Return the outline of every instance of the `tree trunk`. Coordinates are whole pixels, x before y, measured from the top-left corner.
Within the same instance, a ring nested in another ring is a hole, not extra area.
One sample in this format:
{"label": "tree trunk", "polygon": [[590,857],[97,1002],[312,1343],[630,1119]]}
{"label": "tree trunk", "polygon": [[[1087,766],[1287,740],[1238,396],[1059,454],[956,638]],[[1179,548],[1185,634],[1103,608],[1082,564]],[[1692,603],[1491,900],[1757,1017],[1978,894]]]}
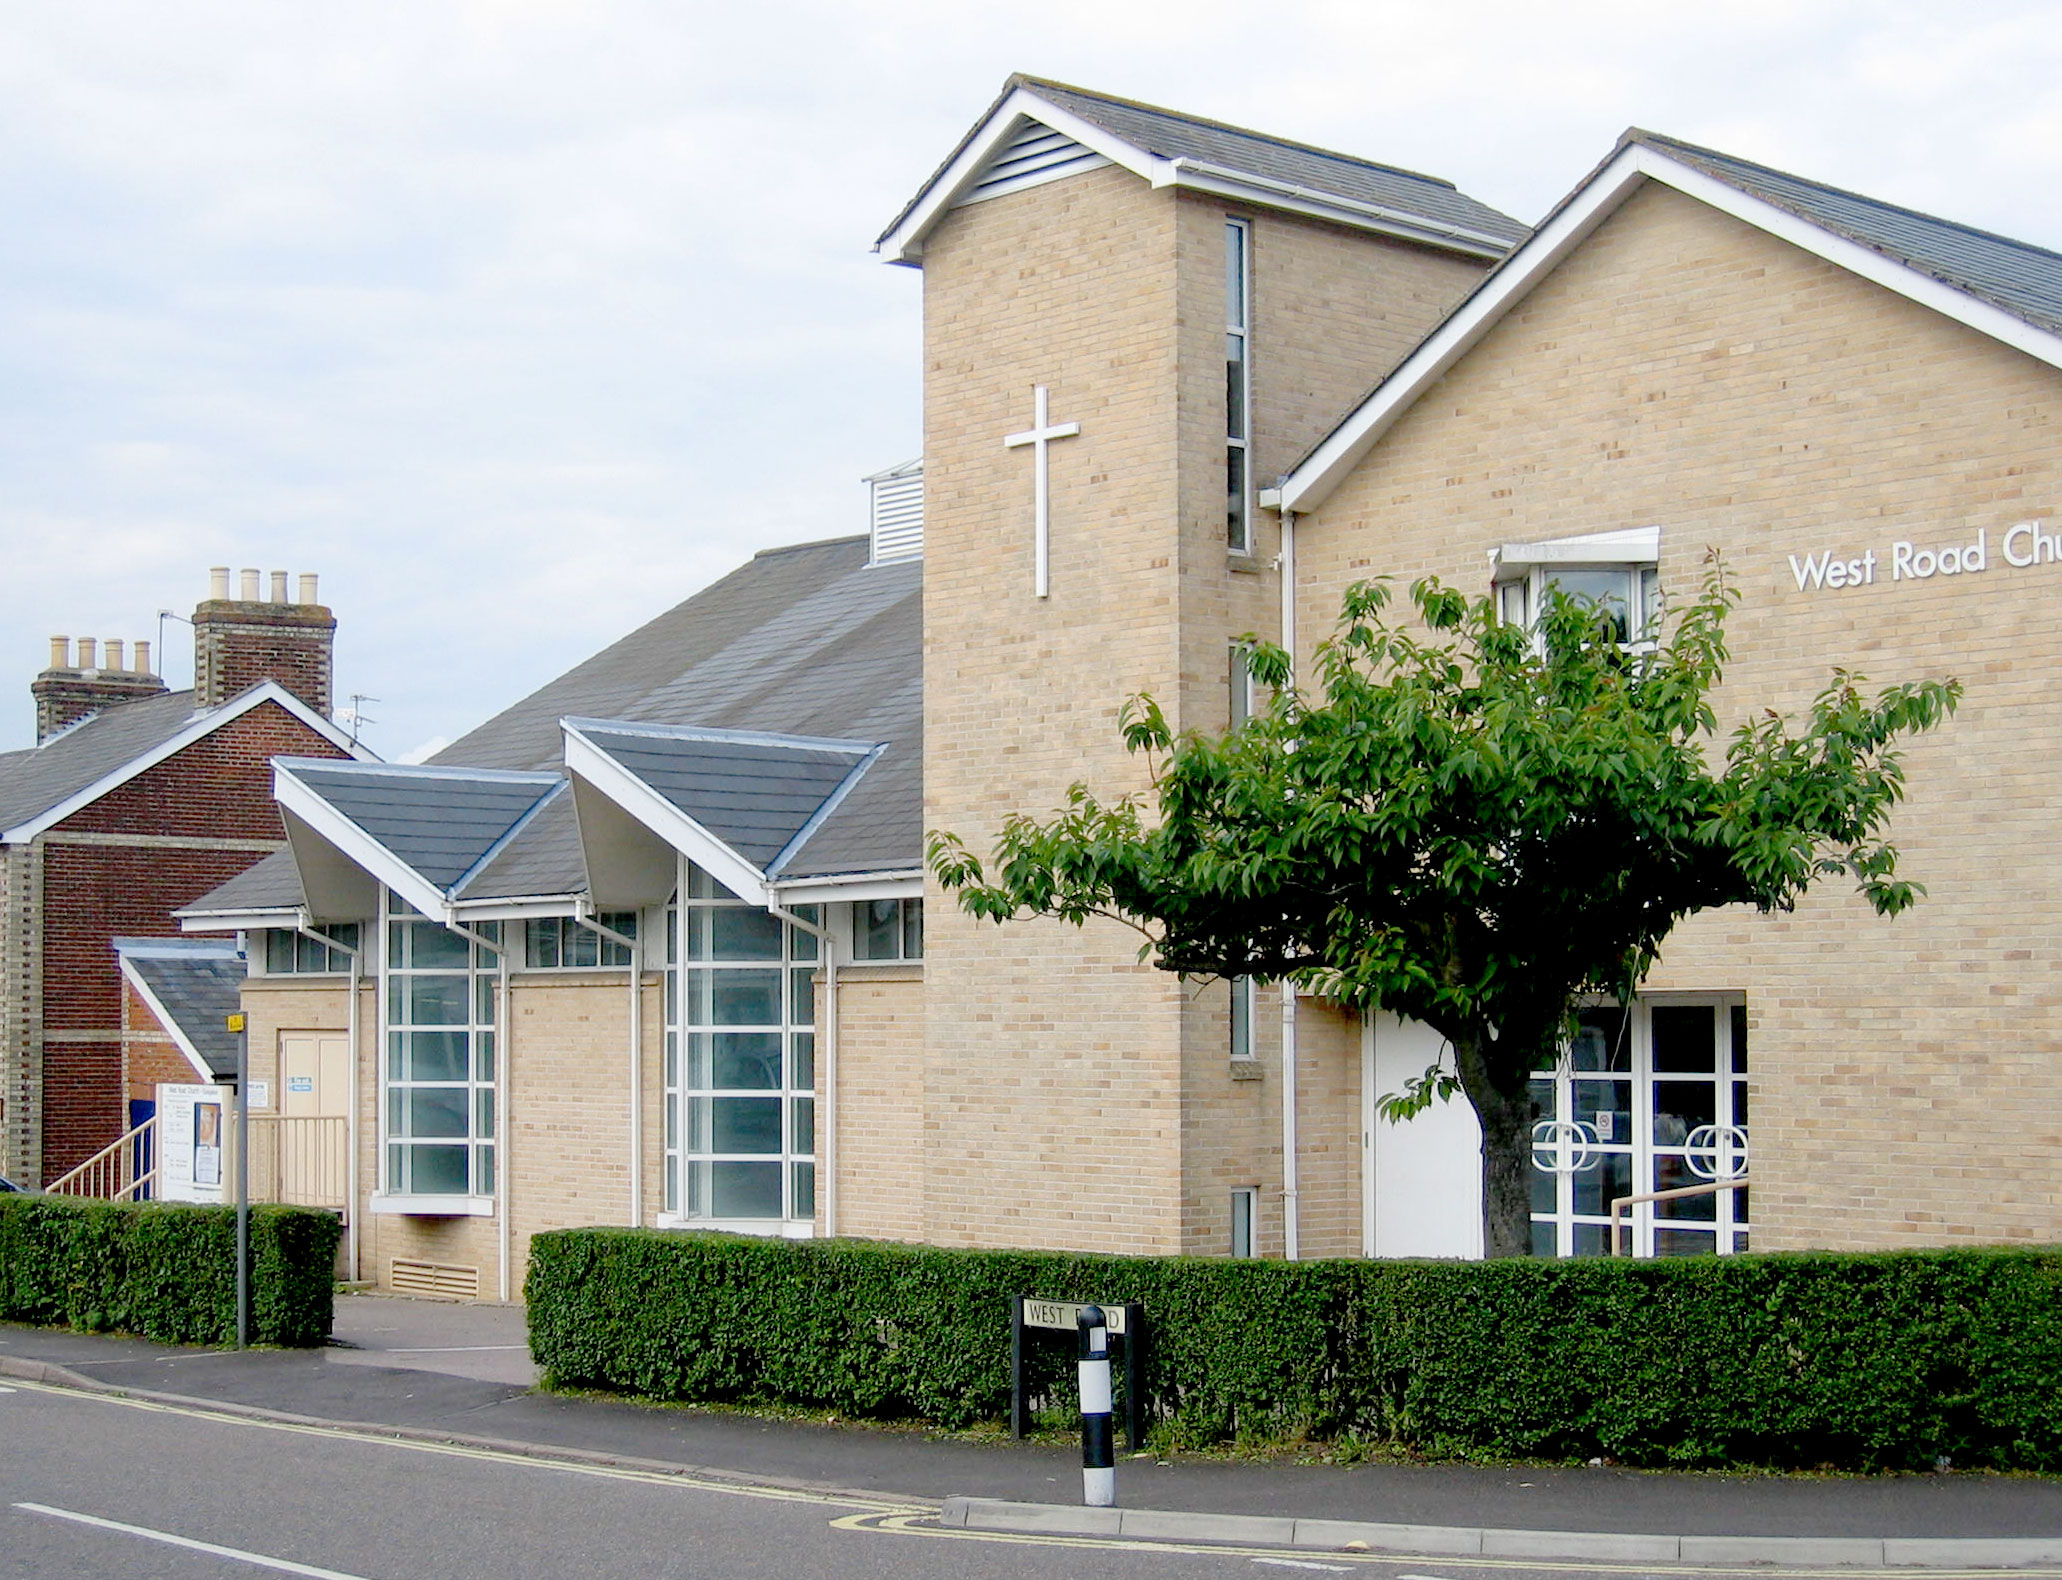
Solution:
{"label": "tree trunk", "polygon": [[1490,1258],[1531,1256],[1532,1127],[1535,1117],[1529,1089],[1530,1058],[1510,1058],[1508,1050],[1479,1036],[1452,1039],[1462,1086],[1477,1116],[1482,1134],[1482,1212],[1484,1255]]}

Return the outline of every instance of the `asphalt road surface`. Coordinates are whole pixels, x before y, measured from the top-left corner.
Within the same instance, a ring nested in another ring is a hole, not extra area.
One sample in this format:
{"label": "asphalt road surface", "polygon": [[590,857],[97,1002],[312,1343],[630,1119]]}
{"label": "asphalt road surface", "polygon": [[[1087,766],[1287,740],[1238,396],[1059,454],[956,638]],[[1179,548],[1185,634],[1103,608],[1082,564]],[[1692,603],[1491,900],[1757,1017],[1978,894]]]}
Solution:
{"label": "asphalt road surface", "polygon": [[[934,1510],[873,1495],[840,1496],[571,1464],[231,1417],[28,1384],[0,1385],[0,1576],[189,1579],[277,1574],[371,1580],[616,1576],[911,1579],[973,1575],[1061,1580],[1152,1580],[1340,1574],[1379,1580],[1470,1580],[1491,1566],[1069,1539],[1014,1537],[940,1530],[925,1523]],[[1494,1565],[1508,1578],[1610,1572],[1597,1567]]]}

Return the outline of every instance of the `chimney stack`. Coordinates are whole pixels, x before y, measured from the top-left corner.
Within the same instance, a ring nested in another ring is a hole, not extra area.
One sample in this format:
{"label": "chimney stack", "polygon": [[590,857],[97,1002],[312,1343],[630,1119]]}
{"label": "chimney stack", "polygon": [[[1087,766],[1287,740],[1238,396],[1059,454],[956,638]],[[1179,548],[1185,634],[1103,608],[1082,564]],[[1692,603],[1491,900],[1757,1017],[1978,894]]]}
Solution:
{"label": "chimney stack", "polygon": [[134,643],[135,668],[123,669],[123,639],[107,639],[105,668],[98,663],[101,645],[95,638],[83,637],[77,640],[77,664],[73,663],[73,643],[65,636],[50,637],[50,666],[33,681],[31,689],[36,706],[38,745],[74,723],[112,706],[165,693],[163,679],[150,672],[148,641]]}
{"label": "chimney stack", "polygon": [[210,571],[210,596],[195,609],[195,703],[200,708],[216,707],[266,679],[273,680],[327,717],[332,709],[332,658],[335,620],[329,609],[316,602],[317,577],[304,573],[299,577],[300,602],[288,603],[289,573],[273,570],[269,577],[270,599],[262,599],[260,570],[247,568],[240,572],[239,598],[229,598],[229,568],[217,566]]}

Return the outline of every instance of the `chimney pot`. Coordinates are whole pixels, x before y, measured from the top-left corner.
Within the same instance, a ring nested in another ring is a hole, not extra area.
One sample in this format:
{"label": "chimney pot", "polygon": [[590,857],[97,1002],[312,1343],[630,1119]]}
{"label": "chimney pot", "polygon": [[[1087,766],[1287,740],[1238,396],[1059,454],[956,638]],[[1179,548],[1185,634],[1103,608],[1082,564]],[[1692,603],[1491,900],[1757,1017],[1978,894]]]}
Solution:
{"label": "chimney pot", "polygon": [[277,605],[287,604],[288,573],[284,571],[272,571],[270,575],[270,602]]}
{"label": "chimney pot", "polygon": [[230,568],[225,566],[211,568],[209,574],[210,582],[209,599],[217,601],[226,601],[230,596]]}
{"label": "chimney pot", "polygon": [[240,602],[260,602],[260,572],[253,568],[243,568],[240,573],[240,587],[239,592]]}
{"label": "chimney pot", "polygon": [[50,638],[50,668],[54,670],[62,670],[71,668],[70,640],[67,636],[55,635]]}
{"label": "chimney pot", "polygon": [[152,674],[151,661],[151,643],[147,640],[138,640],[134,645],[134,672],[144,675]]}
{"label": "chimney pot", "polygon": [[313,606],[319,603],[317,574],[312,573],[302,573],[298,578],[298,591],[297,602],[304,606]]}
{"label": "chimney pot", "polygon": [[124,667],[124,643],[122,639],[107,639],[104,645],[105,651],[105,668],[112,671],[122,671]]}
{"label": "chimney pot", "polygon": [[93,670],[97,668],[97,640],[90,637],[81,637],[78,641],[78,667],[82,670]]}

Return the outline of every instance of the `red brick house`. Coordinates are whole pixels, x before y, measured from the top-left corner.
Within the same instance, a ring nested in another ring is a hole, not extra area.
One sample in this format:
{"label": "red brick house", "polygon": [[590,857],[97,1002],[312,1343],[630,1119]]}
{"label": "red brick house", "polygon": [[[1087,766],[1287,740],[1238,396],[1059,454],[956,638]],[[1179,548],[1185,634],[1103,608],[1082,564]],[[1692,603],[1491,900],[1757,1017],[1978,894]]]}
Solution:
{"label": "red brick house", "polygon": [[244,571],[238,597],[231,597],[228,570],[217,569],[209,598],[194,611],[197,686],[173,693],[151,672],[148,643],[136,643],[133,667],[124,667],[123,644],[53,638],[51,667],[35,679],[39,744],[0,756],[0,1173],[25,1183],[47,1183],[120,1138],[131,1121],[123,1054],[123,989],[114,939],[177,936],[172,912],[283,846],[283,832],[270,789],[274,756],[367,757],[330,718],[333,617],[317,600],[314,576],[303,576],[291,603],[285,573],[272,573],[270,599],[261,597],[257,572]]}

